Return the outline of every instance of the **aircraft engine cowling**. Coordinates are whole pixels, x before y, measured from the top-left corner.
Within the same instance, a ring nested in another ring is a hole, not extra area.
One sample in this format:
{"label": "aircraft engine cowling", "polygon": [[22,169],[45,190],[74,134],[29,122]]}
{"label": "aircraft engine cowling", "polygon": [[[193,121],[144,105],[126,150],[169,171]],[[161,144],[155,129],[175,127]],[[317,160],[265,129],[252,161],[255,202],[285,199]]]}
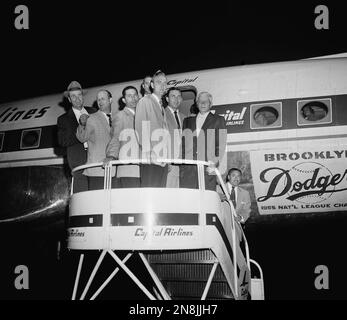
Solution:
{"label": "aircraft engine cowling", "polygon": [[43,227],[50,223],[57,223],[63,226],[66,212],[68,206],[69,190],[69,178],[63,166],[31,166],[29,167],[21,167],[0,169],[0,226],[5,226],[30,223]]}

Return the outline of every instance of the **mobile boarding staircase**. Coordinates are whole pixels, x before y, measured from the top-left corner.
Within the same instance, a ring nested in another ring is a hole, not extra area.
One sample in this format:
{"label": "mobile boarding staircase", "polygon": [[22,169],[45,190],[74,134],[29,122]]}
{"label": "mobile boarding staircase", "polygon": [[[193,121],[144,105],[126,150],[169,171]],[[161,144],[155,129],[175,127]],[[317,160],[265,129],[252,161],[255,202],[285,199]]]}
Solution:
{"label": "mobile boarding staircase", "polygon": [[[91,250],[99,250],[101,253],[79,299],[85,299],[97,272],[106,255],[109,254],[118,265],[94,294],[89,294],[91,300],[95,299],[117,274],[121,268],[149,299],[202,299],[236,299],[240,300],[251,299],[257,300],[264,299],[264,290],[262,270],[256,262],[250,259],[247,241],[240,224],[235,219],[236,215],[232,202],[227,200],[222,202],[217,192],[205,190],[204,169],[209,163],[200,161],[180,160],[161,160],[162,163],[196,165],[198,170],[199,189],[169,188],[135,188],[129,189],[111,188],[112,167],[127,164],[142,164],[142,160],[135,161],[113,161],[105,166],[104,189],[75,193],[71,192],[68,232],[68,249],[81,251],[72,297],[74,301],[77,297],[78,287],[85,253]],[[147,288],[141,281],[142,274],[136,274],[127,267],[127,263],[132,256],[138,254],[155,284],[152,288]],[[215,168],[215,172],[224,193],[228,193],[219,171]],[[258,270],[259,278],[251,278],[251,262]],[[74,172],[88,168],[102,166],[102,162],[96,164],[80,166]],[[127,254],[121,259],[119,253]]]}

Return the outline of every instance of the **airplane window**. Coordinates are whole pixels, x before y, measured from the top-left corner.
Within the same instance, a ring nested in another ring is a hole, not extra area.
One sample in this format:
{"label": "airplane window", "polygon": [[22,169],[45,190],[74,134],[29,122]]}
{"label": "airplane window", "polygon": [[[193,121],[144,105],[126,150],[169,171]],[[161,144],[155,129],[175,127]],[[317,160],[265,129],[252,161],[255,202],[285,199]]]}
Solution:
{"label": "airplane window", "polygon": [[317,121],[322,119],[326,117],[328,113],[328,109],[326,105],[323,103],[319,101],[313,101],[304,105],[301,110],[303,118],[308,121]]}
{"label": "airplane window", "polygon": [[251,129],[264,129],[277,128],[282,126],[282,102],[267,102],[269,103],[257,104],[252,104],[250,107],[251,110],[250,115],[250,125]]}
{"label": "airplane window", "polygon": [[41,134],[41,129],[31,129],[29,130],[23,130],[22,133],[20,147],[22,149],[30,149],[39,147]]}
{"label": "airplane window", "polygon": [[3,148],[4,134],[5,133],[0,133],[0,150],[1,152]]}
{"label": "airplane window", "polygon": [[257,110],[254,114],[254,119],[257,124],[262,127],[272,125],[278,118],[278,111],[274,108],[269,106],[265,106]]}
{"label": "airplane window", "polygon": [[331,99],[323,99],[319,100],[308,100],[298,101],[298,108],[297,106],[298,114],[298,125],[309,125],[316,124],[329,123],[332,121],[331,112]]}

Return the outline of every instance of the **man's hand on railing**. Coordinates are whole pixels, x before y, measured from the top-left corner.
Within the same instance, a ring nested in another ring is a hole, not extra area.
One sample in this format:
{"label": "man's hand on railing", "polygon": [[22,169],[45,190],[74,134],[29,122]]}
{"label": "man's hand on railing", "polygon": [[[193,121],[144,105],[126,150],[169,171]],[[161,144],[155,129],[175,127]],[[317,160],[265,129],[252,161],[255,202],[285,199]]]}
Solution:
{"label": "man's hand on railing", "polygon": [[157,156],[154,151],[149,151],[151,152],[148,152],[147,158],[151,164],[152,164],[158,165],[163,167],[167,164],[166,163],[160,162],[157,161]]}
{"label": "man's hand on railing", "polygon": [[105,166],[109,164],[111,161],[116,160],[118,160],[114,157],[106,157],[103,161],[103,166],[101,167],[105,168]]}
{"label": "man's hand on railing", "polygon": [[208,174],[210,175],[215,173],[216,165],[214,162],[210,161],[209,160],[209,165],[206,169]]}
{"label": "man's hand on railing", "polygon": [[244,223],[245,223],[244,217],[239,214],[238,213],[236,218],[238,222],[243,224]]}
{"label": "man's hand on railing", "polygon": [[228,200],[227,196],[223,193],[218,193],[218,194],[220,198],[221,202],[226,201]]}
{"label": "man's hand on railing", "polygon": [[[241,223],[245,223],[244,217],[238,213],[236,211],[234,216],[237,222]],[[228,201],[228,197],[223,193],[218,193],[218,194],[220,198],[221,202],[226,201]],[[237,209],[235,208],[234,208],[235,210]]]}

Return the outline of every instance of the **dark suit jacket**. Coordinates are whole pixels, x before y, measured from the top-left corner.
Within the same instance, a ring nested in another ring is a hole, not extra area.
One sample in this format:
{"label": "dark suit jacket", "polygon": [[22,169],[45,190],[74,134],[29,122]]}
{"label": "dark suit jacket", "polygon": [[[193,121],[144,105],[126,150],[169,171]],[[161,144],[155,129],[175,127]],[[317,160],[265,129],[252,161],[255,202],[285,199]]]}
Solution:
{"label": "dark suit jacket", "polygon": [[[226,124],[224,118],[210,112],[205,121],[198,136],[196,134],[196,116],[189,117],[185,118],[183,125],[182,148],[182,159],[208,161],[212,161],[218,165],[222,157],[224,156],[226,148],[226,141],[227,137],[226,133]],[[225,131],[219,131],[224,129]]]}
{"label": "dark suit jacket", "polygon": [[[181,131],[177,131],[175,137],[175,130],[178,130],[176,119],[170,110],[168,106],[165,110],[167,122],[168,130],[170,135],[171,143],[170,142],[171,148],[170,153],[167,158],[175,159],[179,158],[181,145],[182,133]],[[185,116],[184,114],[178,111],[178,116],[182,127]]]}
{"label": "dark suit jacket", "polygon": [[[82,143],[77,139],[76,135],[76,131],[79,124],[78,123],[72,108],[70,108],[67,113],[60,116],[57,121],[58,129],[58,142],[62,147],[66,147],[67,151],[67,158],[69,166],[71,170],[78,166],[85,164],[87,160],[87,153]],[[89,114],[95,113],[97,110],[92,107],[84,107]]]}

